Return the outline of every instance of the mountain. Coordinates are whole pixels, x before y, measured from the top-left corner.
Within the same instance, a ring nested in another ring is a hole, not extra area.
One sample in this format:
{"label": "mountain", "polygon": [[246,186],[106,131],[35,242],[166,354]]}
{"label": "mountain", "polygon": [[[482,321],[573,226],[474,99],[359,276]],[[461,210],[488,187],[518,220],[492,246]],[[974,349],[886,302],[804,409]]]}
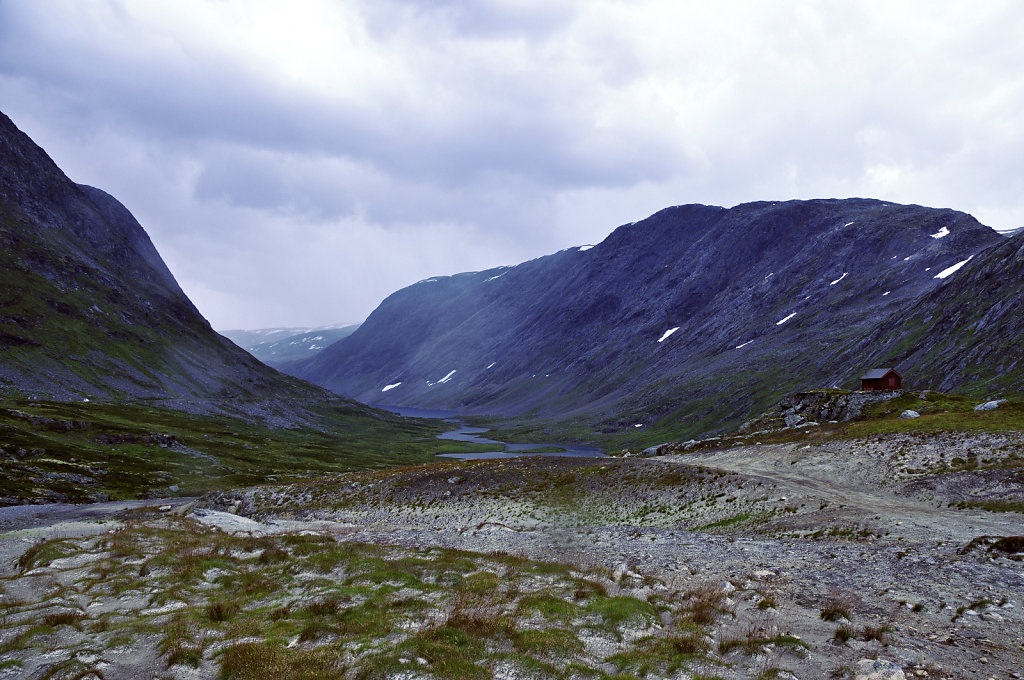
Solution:
{"label": "mountain", "polygon": [[878,329],[861,343],[861,347],[875,346],[892,358],[892,362],[919,371],[928,376],[930,386],[943,391],[961,389],[982,396],[1020,392],[1024,387],[1024,358],[1021,351],[1021,339],[1024,335],[1024,311],[1021,306],[1024,295],[1024,231],[1018,230],[1015,235],[978,253],[941,287],[925,295],[896,325],[894,330]]}
{"label": "mountain", "polygon": [[[791,392],[825,386],[857,387],[857,378],[866,368],[897,363],[909,386],[932,387],[943,381],[948,368],[917,343],[905,321],[912,310],[944,309],[945,289],[972,270],[970,257],[982,263],[1008,240],[963,212],[864,199],[745,203],[730,209],[700,205],[675,206],[618,229],[594,248],[575,248],[510,267],[429,279],[394,293],[381,304],[356,332],[291,370],[294,374],[363,401],[538,418],[584,418],[589,426],[609,433],[655,424],[693,432],[724,429]],[[1004,384],[1019,390],[1024,384],[1019,370]],[[956,385],[962,389],[983,388],[970,380]]]}
{"label": "mountain", "polygon": [[324,391],[267,367],[213,331],[179,287],[141,226],[123,205],[101,190],[72,182],[43,151],[0,112],[0,392],[8,396],[63,399],[103,398],[137,398],[207,402],[213,400],[324,399]]}
{"label": "mountain", "polygon": [[353,333],[359,327],[358,323],[347,323],[308,328],[276,328],[249,330],[227,330],[220,333],[264,363],[279,368],[285,366],[291,362],[305,360],[335,342]]}

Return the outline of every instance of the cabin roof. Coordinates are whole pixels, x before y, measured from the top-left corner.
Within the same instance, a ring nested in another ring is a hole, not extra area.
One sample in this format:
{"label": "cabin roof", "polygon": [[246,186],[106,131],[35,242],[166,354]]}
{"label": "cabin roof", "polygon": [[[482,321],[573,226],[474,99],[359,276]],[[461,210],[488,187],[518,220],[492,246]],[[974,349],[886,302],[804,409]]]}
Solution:
{"label": "cabin roof", "polygon": [[861,378],[862,380],[869,379],[878,379],[883,377],[890,372],[895,372],[895,368],[873,368],[866,372]]}

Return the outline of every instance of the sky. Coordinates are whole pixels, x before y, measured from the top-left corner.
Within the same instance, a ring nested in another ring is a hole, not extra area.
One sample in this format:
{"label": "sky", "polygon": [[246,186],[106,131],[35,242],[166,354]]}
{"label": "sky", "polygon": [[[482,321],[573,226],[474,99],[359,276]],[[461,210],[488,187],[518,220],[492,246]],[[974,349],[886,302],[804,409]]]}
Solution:
{"label": "sky", "polygon": [[616,227],[675,204],[697,203],[730,206],[753,200],[864,197],[963,210],[998,230],[1024,226],[1024,3],[1008,1],[690,0],[438,0],[418,2],[393,0],[0,0],[0,108],[41,146],[73,180],[108,190],[135,214],[191,300],[219,330],[360,322],[390,293],[424,278],[517,263],[572,246],[600,242]]}

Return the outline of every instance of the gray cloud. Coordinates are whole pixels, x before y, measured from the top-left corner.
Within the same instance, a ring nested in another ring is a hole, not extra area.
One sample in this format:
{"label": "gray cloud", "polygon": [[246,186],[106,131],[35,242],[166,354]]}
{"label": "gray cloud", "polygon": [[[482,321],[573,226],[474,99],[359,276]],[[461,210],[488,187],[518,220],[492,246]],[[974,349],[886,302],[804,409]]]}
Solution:
{"label": "gray cloud", "polygon": [[748,200],[860,195],[962,209],[999,228],[1024,225],[1021,110],[1024,105],[1024,10],[1009,0],[969,8],[960,3],[777,3],[573,2],[482,0],[478,2],[309,2],[296,7],[267,0],[207,2],[11,1],[0,3],[0,106],[75,179],[108,189],[137,214],[184,287],[217,327],[324,323],[362,318],[390,291],[424,277],[515,262],[578,243],[598,241],[612,229],[672,203],[699,202],[729,205]]}

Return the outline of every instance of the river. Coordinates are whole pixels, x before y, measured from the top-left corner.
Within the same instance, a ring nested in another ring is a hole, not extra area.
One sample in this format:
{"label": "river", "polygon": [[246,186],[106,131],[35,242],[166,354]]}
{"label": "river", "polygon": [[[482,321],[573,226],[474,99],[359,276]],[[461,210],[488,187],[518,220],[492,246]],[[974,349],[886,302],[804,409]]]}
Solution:
{"label": "river", "polygon": [[[571,457],[601,458],[608,456],[595,447],[550,443],[526,443],[512,444],[480,436],[489,431],[488,429],[468,426],[458,418],[456,412],[450,411],[421,409],[395,406],[376,406],[403,416],[440,419],[459,425],[458,429],[440,434],[437,439],[491,445],[502,449],[482,452],[438,454],[440,457],[453,458],[461,460],[507,458],[529,455],[536,456]],[[542,448],[559,448],[563,451],[540,453],[530,451]]]}

